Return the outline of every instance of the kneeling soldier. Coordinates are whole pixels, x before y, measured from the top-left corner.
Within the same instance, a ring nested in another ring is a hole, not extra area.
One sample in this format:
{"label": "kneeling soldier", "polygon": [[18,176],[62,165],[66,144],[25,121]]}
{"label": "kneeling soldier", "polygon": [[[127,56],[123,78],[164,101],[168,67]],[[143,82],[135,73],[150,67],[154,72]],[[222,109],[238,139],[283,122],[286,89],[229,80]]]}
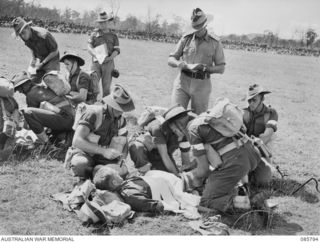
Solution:
{"label": "kneeling soldier", "polygon": [[[112,163],[119,163],[127,153],[127,138],[126,121],[122,114],[124,112],[128,112],[134,110],[135,106],[128,92],[121,85],[115,85],[113,92],[102,99],[102,105],[89,105],[80,118],[76,125],[76,127],[72,145],[75,150],[70,161],[72,169],[75,175],[84,178],[88,178],[92,176],[93,168],[97,165],[104,165]],[[117,136],[121,138],[122,145],[120,150],[115,148],[111,144]]]}

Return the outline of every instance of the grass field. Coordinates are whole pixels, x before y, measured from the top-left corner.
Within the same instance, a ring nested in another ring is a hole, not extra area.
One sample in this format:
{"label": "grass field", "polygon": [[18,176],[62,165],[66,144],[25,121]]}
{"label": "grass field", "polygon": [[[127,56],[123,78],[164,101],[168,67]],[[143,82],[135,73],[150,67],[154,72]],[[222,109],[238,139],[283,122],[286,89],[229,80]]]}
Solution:
{"label": "grass field", "polygon": [[[279,179],[274,180],[275,190],[274,194],[279,202],[270,227],[250,229],[250,233],[256,234],[301,235],[313,235],[320,234],[319,220],[320,216],[319,196],[312,182],[293,196],[288,195],[299,185],[311,177],[320,178],[319,156],[320,118],[319,94],[320,88],[320,58],[278,55],[228,50],[225,50],[227,66],[224,74],[213,76],[213,90],[210,103],[219,96],[224,96],[243,107],[247,104],[241,101],[249,84],[259,83],[271,90],[272,94],[266,96],[266,102],[276,108],[279,114],[279,126],[274,148],[275,161],[288,175],[283,182]],[[11,161],[0,163],[0,234],[14,235],[88,235],[95,234],[90,227],[82,226],[76,215],[63,210],[61,206],[49,198],[51,194],[71,189],[76,179],[63,169],[61,161],[35,157],[32,159]],[[120,72],[120,79],[114,79],[114,83],[120,83],[127,87],[134,97],[136,109],[131,115],[138,116],[145,105],[169,106],[172,83],[177,74],[177,70],[167,66],[167,59],[174,46],[170,44],[142,41],[120,39],[121,53],[115,63]],[[169,215],[151,218],[139,215],[133,223],[111,229],[111,235],[187,235],[198,234],[188,227],[186,220],[179,216]],[[10,78],[16,73],[26,68],[31,56],[29,51],[20,40],[13,39],[10,35],[12,31],[8,29],[0,29],[0,75]],[[86,42],[89,36],[81,35],[54,34],[59,44],[60,53],[66,50],[76,50],[86,61],[85,69],[89,69],[90,58],[86,50]],[[241,227],[236,230],[232,230],[231,234],[247,234],[248,229]],[[17,98],[22,106],[24,98],[17,94]]]}

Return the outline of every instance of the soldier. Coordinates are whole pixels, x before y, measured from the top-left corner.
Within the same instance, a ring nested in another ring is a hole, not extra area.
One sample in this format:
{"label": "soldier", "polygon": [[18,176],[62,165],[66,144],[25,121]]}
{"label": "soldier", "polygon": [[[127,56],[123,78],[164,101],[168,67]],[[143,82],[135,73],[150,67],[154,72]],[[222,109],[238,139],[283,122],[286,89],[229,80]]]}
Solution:
{"label": "soldier", "polygon": [[97,165],[105,165],[114,163],[118,163],[125,158],[123,152],[124,148],[120,151],[117,149],[110,147],[110,145],[114,137],[118,136],[124,138],[125,142],[122,147],[127,147],[127,138],[126,121],[122,114],[124,112],[128,112],[134,110],[135,106],[128,92],[121,85],[115,85],[113,92],[102,100],[102,105],[88,105],[88,109],[84,111],[78,122],[73,139],[73,147],[75,151],[70,159],[70,164],[74,174],[80,178],[88,178],[92,176],[93,168]]}
{"label": "soldier", "polygon": [[71,91],[67,96],[76,107],[79,102],[84,102],[88,104],[93,104],[96,100],[96,94],[92,92],[92,84],[89,75],[81,70],[81,66],[85,65],[85,61],[76,53],[69,52],[65,52],[63,56],[61,57],[60,62],[64,63],[69,74],[69,82],[71,87]]}
{"label": "soldier", "polygon": [[[266,106],[264,103],[265,98],[264,95],[272,92],[266,90],[260,85],[255,84],[249,86],[246,99],[249,105],[248,107],[244,109],[244,113],[243,120],[247,130],[246,132],[248,136],[254,136],[260,138],[269,148],[275,132],[277,131],[278,115],[276,110],[270,106]],[[272,174],[271,169],[268,165],[267,167],[263,161],[251,175],[251,182],[261,185],[267,184],[271,180]]]}
{"label": "soldier", "polygon": [[[179,136],[185,135],[191,144],[192,152],[197,161],[197,167],[190,171],[181,174],[187,188],[186,190],[191,190],[202,185],[204,180],[208,177],[207,181],[204,188],[200,203],[200,206],[213,209],[224,212],[231,207],[234,189],[237,184],[243,177],[256,168],[260,161],[260,155],[256,152],[254,147],[251,142],[239,137],[225,137],[205,121],[205,117],[200,116],[190,120],[187,113],[184,114],[176,116],[170,116],[166,121],[172,131]],[[214,166],[213,172],[209,170],[209,165]]]}
{"label": "soldier", "polygon": [[[32,27],[29,25],[33,22],[27,22],[20,17],[16,17],[12,22],[13,27],[15,31],[16,36],[20,36],[20,37],[24,42],[26,46],[30,49],[32,54],[32,58],[30,64],[31,67],[36,68],[36,73],[31,73],[31,81],[37,84],[41,82],[42,77],[47,73],[54,70],[60,70],[58,45],[55,39],[49,31],[43,28],[37,27]],[[38,64],[37,59],[40,59]]]}
{"label": "soldier", "polygon": [[53,131],[62,132],[71,131],[74,120],[74,112],[73,108],[70,104],[66,97],[57,95],[50,89],[44,86],[34,85],[25,71],[20,74],[15,76],[13,80],[14,87],[16,91],[20,92],[26,95],[26,101],[28,107],[23,109],[22,112],[31,130],[36,134],[38,138],[40,143],[44,143],[48,142],[49,138],[45,132],[45,128],[49,128]]}
{"label": "soldier", "polygon": [[129,144],[129,150],[131,158],[135,164],[136,168],[142,172],[148,170],[148,166],[152,169],[166,171],[178,175],[179,171],[172,154],[178,149],[180,150],[182,163],[186,169],[186,167],[191,166],[189,154],[190,145],[185,136],[180,137],[170,130],[169,126],[163,125],[161,121],[171,115],[180,115],[190,112],[189,116],[194,118],[195,114],[191,114],[190,110],[186,110],[180,105],[176,106],[173,113],[170,108],[167,112],[153,120],[148,124],[147,124],[142,133],[132,139]]}
{"label": "soldier", "polygon": [[[88,50],[92,58],[92,70],[97,72],[98,75],[102,82],[102,86],[103,92],[102,97],[109,95],[110,91],[111,84],[112,78],[112,73],[115,67],[114,64],[114,58],[120,54],[119,41],[117,35],[111,32],[108,27],[108,22],[112,21],[113,17],[109,18],[105,12],[100,13],[97,21],[99,28],[94,31],[91,35],[88,41]],[[100,56],[104,56],[104,60],[100,60]]]}
{"label": "soldier", "polygon": [[168,64],[172,67],[179,68],[180,72],[175,81],[172,94],[172,104],[180,104],[186,109],[190,100],[191,100],[191,108],[196,114],[200,114],[208,109],[208,104],[212,86],[210,78],[210,75],[214,73],[223,73],[225,69],[225,59],[222,45],[217,36],[209,34],[206,28],[207,17],[201,9],[197,8],[193,10],[191,19],[192,21],[192,32],[185,35],[181,38],[174,51],[169,55]]}

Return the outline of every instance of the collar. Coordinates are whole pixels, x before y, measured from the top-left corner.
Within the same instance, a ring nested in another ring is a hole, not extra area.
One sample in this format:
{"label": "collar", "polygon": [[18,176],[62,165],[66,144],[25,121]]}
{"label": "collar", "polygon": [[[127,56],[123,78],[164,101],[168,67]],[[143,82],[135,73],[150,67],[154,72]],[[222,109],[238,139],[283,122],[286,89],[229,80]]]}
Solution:
{"label": "collar", "polygon": [[35,30],[31,27],[30,26],[31,34],[30,38],[26,41],[24,42],[27,43],[34,42],[36,39],[36,35],[37,37]]}
{"label": "collar", "polygon": [[207,30],[205,34],[203,37],[196,37],[194,33],[193,36],[194,37],[192,38],[197,39],[200,41],[204,40],[208,42],[210,40],[209,35]]}
{"label": "collar", "polygon": [[248,107],[248,109],[250,112],[251,113],[255,116],[261,115],[265,115],[263,114],[270,112],[270,110],[263,102],[263,106],[261,110],[262,111],[257,112],[251,111]]}
{"label": "collar", "polygon": [[109,108],[107,108],[104,113],[106,119],[112,120],[116,120],[114,121],[121,119],[122,116],[121,115],[117,118],[115,117],[113,113],[109,111]]}

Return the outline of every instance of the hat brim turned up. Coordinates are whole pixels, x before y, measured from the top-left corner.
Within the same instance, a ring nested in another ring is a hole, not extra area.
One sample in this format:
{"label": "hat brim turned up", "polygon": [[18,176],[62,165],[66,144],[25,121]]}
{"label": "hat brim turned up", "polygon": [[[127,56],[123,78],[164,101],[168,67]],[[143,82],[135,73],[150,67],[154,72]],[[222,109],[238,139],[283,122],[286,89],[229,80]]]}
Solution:
{"label": "hat brim turned up", "polygon": [[262,91],[254,94],[248,95],[247,94],[246,101],[248,101],[258,95],[261,94],[263,95],[271,93],[270,91]]}

